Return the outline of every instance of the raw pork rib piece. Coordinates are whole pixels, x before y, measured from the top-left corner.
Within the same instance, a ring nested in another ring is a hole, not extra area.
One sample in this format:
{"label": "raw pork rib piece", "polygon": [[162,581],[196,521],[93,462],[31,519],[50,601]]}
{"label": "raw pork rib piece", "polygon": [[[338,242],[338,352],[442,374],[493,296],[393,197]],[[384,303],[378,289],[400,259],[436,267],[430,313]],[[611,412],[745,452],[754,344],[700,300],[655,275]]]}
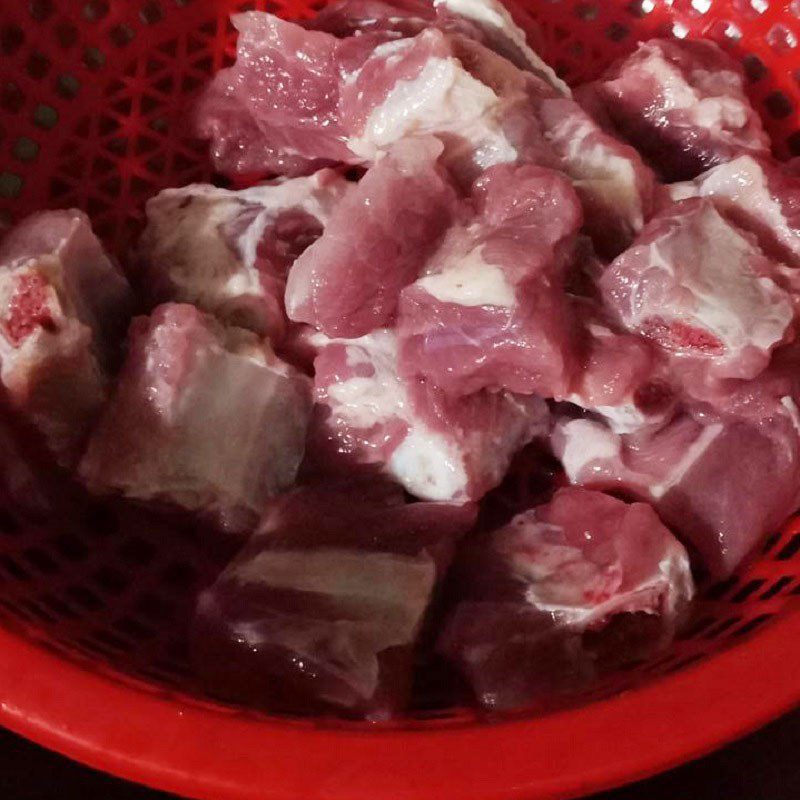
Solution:
{"label": "raw pork rib piece", "polygon": [[278,499],[247,547],[200,598],[193,633],[193,663],[211,690],[236,700],[283,711],[337,710],[348,715],[381,718],[403,707],[409,695],[414,650],[436,582],[447,567],[456,540],[474,524],[474,507],[431,503],[404,504],[373,497],[356,486],[345,489],[329,486],[298,490]]}
{"label": "raw pork rib piece", "polygon": [[548,410],[541,398],[515,396],[506,392],[496,393],[482,392],[457,399],[449,399],[434,386],[415,379],[401,379],[397,373],[397,344],[394,332],[382,329],[358,340],[334,340],[321,347],[315,366],[316,417],[311,441],[336,472],[342,461],[376,465],[413,495],[428,500],[477,500],[501,481],[514,454],[536,436],[547,434]]}
{"label": "raw pork rib piece", "polygon": [[303,253],[290,270],[286,294],[286,310],[292,320],[311,324],[331,336],[358,337],[388,323],[395,314],[400,290],[418,276],[425,262],[450,224],[457,210],[457,197],[445,171],[436,163],[443,147],[435,138],[427,137],[400,142],[356,184],[352,185],[333,213],[323,235]]}
{"label": "raw pork rib piece", "polygon": [[547,98],[542,101],[538,110],[545,136],[561,160],[561,168],[572,178],[585,209],[585,226],[599,252],[604,256],[613,257],[627,247],[653,213],[656,182],[654,174],[635,150],[604,131],[593,118],[574,101],[566,98]]}
{"label": "raw pork rib piece", "polygon": [[683,373],[684,384],[696,396],[704,396],[716,380],[729,378],[750,379],[767,367],[773,349],[790,337],[793,314],[790,296],[776,284],[778,266],[761,252],[750,237],[723,218],[708,199],[689,199],[671,207],[651,220],[632,246],[607,268],[598,282],[606,303],[626,329],[644,334],[670,354],[674,369]]}
{"label": "raw pork rib piece", "polygon": [[129,284],[120,268],[106,252],[92,230],[89,218],[82,211],[71,209],[41,212],[31,215],[9,232],[0,246],[0,265],[34,261],[46,272],[57,276],[64,300],[78,319],[92,330],[95,351],[104,366],[115,366],[119,356],[119,343],[124,337],[134,306],[134,298]]}
{"label": "raw pork rib piece", "polygon": [[474,192],[478,212],[472,224],[452,229],[420,279],[403,291],[400,306],[401,366],[405,373],[423,376],[453,395],[465,395],[487,387],[558,398],[567,395],[577,358],[569,305],[563,289],[564,271],[582,221],[580,203],[567,178],[551,170],[533,166],[513,167],[504,165],[491,168],[477,183]]}
{"label": "raw pork rib piece", "polygon": [[758,116],[745,95],[742,68],[711,41],[679,41],[663,39],[646,41],[632,54],[611,68],[605,77],[578,90],[576,94],[589,109],[601,108],[622,135],[648,158],[664,179],[669,181],[691,179],[705,169],[730,160],[743,153],[769,155],[769,141]]}
{"label": "raw pork rib piece", "polygon": [[661,517],[693,545],[713,575],[727,577],[770,529],[783,523],[800,501],[800,415],[795,404],[796,388],[792,381],[759,378],[743,385],[736,396],[729,398],[725,415],[698,411],[681,415],[661,429],[619,437],[597,420],[560,418],[553,433],[553,446],[571,482],[594,488],[621,491],[653,503]]}
{"label": "raw pork rib piece", "polygon": [[793,267],[800,267],[800,179],[788,173],[785,166],[769,159],[744,155],[701,174],[692,182],[677,183],[668,187],[671,198],[676,201],[698,196],[712,198],[716,207],[739,226],[755,234],[762,249],[773,257]]}
{"label": "raw pork rib piece", "polygon": [[[509,524],[470,546],[457,574],[458,601],[439,640],[439,649],[461,668],[481,705],[498,710],[517,708],[546,700],[548,695],[581,687],[606,659],[619,660],[618,636],[626,639],[623,659],[652,654],[669,644],[694,591],[688,555],[647,504],[628,504],[606,495],[578,488],[559,489],[550,503],[519,514]],[[608,644],[603,648],[603,633],[608,631]]]}
{"label": "raw pork rib piece", "polygon": [[190,305],[169,304],[158,307],[149,318],[137,318],[131,328],[129,354],[114,396],[91,439],[80,470],[91,489],[120,492],[131,498],[166,501],[191,510],[209,511],[232,520],[258,518],[270,496],[288,487],[294,480],[302,456],[310,403],[310,382],[276,359],[267,345],[250,332],[234,328],[226,329]]}
{"label": "raw pork rib piece", "polygon": [[216,316],[225,323],[247,328],[278,341],[282,337],[286,323],[283,302],[287,272],[294,260],[319,236],[349,184],[341,175],[326,168],[311,176],[277,181],[237,192],[199,184],[163,191],[147,202],[148,225],[140,241],[139,257],[144,269],[143,287],[155,304],[170,301],[191,303]]}
{"label": "raw pork rib piece", "polygon": [[117,354],[117,339],[128,322],[133,300],[127,281],[93,234],[87,217],[77,210],[36,214],[23,222],[0,244],[0,380],[14,409],[29,419],[42,435],[46,445],[62,465],[70,466],[79,455],[81,446],[105,399],[105,367],[114,365]]}

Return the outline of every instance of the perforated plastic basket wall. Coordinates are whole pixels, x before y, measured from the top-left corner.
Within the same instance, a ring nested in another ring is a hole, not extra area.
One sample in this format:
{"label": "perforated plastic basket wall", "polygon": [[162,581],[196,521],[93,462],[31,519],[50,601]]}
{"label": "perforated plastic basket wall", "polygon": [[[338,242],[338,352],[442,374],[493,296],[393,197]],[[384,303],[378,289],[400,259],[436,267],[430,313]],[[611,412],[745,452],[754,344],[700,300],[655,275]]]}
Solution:
{"label": "perforated plastic basket wall", "polygon": [[[185,794],[213,798],[447,798],[564,797],[632,779],[699,754],[797,703],[800,695],[800,522],[768,538],[759,557],[742,574],[706,590],[692,625],[668,656],[616,676],[585,707],[492,725],[479,724],[468,709],[439,708],[432,702],[380,731],[356,724],[288,720],[227,708],[193,694],[184,654],[184,632],[195,594],[230,554],[196,528],[135,511],[123,513],[63,490],[53,519],[31,519],[0,500],[0,722],[77,758],[125,776]],[[304,0],[246,3],[221,0],[7,0],[0,5],[0,228],[38,208],[77,206],[88,211],[108,245],[123,255],[140,223],[144,201],[160,188],[211,178],[204,147],[185,137],[186,108],[199,88],[233,53],[230,12],[256,7],[292,17],[309,16],[321,4]],[[800,155],[800,2],[769,4],[767,0],[615,1],[538,0],[529,7],[542,24],[546,57],[572,82],[590,77],[641,39],[663,35],[712,37],[741,59],[779,156]]]}

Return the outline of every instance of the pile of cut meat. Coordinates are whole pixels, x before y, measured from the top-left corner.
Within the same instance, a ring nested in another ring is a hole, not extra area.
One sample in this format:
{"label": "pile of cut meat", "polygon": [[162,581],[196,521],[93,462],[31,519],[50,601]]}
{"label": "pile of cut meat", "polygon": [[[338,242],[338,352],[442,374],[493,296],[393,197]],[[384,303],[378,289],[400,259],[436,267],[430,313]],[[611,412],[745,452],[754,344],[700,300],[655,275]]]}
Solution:
{"label": "pile of cut meat", "polygon": [[492,0],[338,0],[305,25],[250,11],[235,17],[239,57],[215,77],[195,108],[198,134],[210,141],[212,163],[240,191],[197,184],[163,191],[147,203],[147,226],[125,270],[106,254],[80,211],[43,212],[18,225],[0,247],[0,378],[7,406],[91,492],[197,515],[243,543],[238,557],[200,597],[192,640],[196,671],[214,694],[272,709],[380,718],[406,708],[422,662],[446,669],[488,710],[540,706],[588,685],[599,673],[667,648],[694,595],[693,571],[725,577],[800,504],[800,347],[796,341],[800,303],[800,179],[773,158],[762,124],[744,93],[741,69],[713,43],[649,40],[594,82],[571,91],[535,53],[536,27],[519,8]]}

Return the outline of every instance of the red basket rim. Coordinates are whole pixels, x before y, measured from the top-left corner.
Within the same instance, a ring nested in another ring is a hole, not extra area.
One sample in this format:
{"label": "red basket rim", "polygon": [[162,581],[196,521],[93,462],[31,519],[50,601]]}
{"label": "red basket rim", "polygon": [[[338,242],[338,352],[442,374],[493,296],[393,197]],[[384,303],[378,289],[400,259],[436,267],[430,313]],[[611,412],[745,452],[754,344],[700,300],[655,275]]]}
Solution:
{"label": "red basket rim", "polygon": [[700,756],[800,705],[800,607],[771,622],[755,636],[698,664],[627,693],[580,708],[528,720],[417,730],[375,731],[317,728],[279,720],[246,718],[138,689],[69,661],[16,634],[0,629],[0,724],[45,746],[99,769],[170,792],[210,800],[390,800],[447,800],[563,799],[633,781]]}

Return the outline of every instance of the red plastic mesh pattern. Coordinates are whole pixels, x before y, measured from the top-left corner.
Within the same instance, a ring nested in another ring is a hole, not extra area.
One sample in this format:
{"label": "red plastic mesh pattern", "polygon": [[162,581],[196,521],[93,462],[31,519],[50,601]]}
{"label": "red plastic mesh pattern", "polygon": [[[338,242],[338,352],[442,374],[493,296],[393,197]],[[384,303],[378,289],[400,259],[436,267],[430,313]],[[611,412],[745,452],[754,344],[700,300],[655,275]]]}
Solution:
{"label": "red plastic mesh pattern", "polygon": [[[3,3],[0,12],[0,229],[37,208],[77,206],[88,211],[101,235],[121,256],[141,220],[144,201],[161,188],[211,178],[204,146],[186,137],[186,119],[193,95],[232,54],[234,40],[228,14],[255,7],[294,18],[309,16],[323,3],[300,0],[241,2],[224,0],[27,0]],[[10,509],[0,493],[0,619],[24,630],[68,657],[83,660],[98,669],[120,670],[119,680],[143,682],[154,691],[191,690],[184,651],[185,627],[196,592],[228,558],[224,547],[211,550],[202,532],[141,511],[121,515],[110,507],[71,497],[57,519],[31,522]],[[779,156],[800,155],[800,52],[800,0],[772,8],[766,0],[630,0],[538,0],[530,4],[543,29],[546,57],[573,83],[591,76],[639,41],[656,35],[711,36],[743,61],[753,99],[763,115]],[[667,656],[614,676],[594,694],[604,695],[682,668],[753,633],[800,596],[800,518],[768,539],[754,563],[726,583],[707,587],[691,626]],[[470,711],[438,707],[432,696],[412,716],[458,723],[470,719]]]}

